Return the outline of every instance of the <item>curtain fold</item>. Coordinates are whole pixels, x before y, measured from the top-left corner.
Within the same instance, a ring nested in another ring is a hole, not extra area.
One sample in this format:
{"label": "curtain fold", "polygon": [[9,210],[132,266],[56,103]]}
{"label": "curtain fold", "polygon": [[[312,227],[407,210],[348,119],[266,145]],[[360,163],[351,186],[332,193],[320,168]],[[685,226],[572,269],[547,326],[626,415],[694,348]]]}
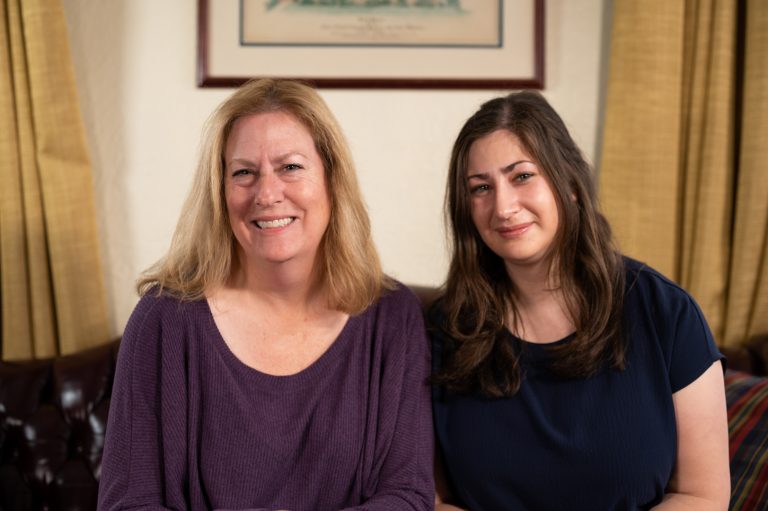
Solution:
{"label": "curtain fold", "polygon": [[0,16],[0,148],[0,305],[2,309],[2,358],[6,360],[44,357],[70,353],[108,341],[109,337],[96,225],[92,180],[69,51],[65,19],[59,0],[3,0]]}
{"label": "curtain fold", "polygon": [[722,332],[729,262],[734,166],[734,125],[736,42],[736,3],[732,0],[698,0],[686,2],[686,12],[682,23],[685,28],[681,117],[680,170],[683,186],[682,195],[679,199],[681,229],[674,274],[677,281],[695,296],[716,334]]}
{"label": "curtain fold", "polygon": [[603,148],[600,173],[600,195],[602,207],[611,222],[621,249],[628,254],[652,264],[664,274],[671,276],[675,273],[677,241],[680,237],[678,198],[681,194],[681,175],[678,171],[681,133],[681,98],[684,31],[680,21],[686,12],[680,2],[661,0],[616,1],[614,5],[611,51],[607,92]]}
{"label": "curtain fold", "polygon": [[[766,48],[765,3],[758,0],[735,2],[731,0],[619,0],[615,2],[600,184],[601,203],[615,230],[621,248],[630,255],[651,264],[690,291],[700,305],[719,343],[730,345],[746,342],[749,336],[767,332],[768,288],[756,284],[766,278],[766,234],[768,230],[766,170],[765,135],[766,83]],[[746,32],[739,19],[748,20]]]}
{"label": "curtain fold", "polygon": [[761,0],[749,0],[745,20],[745,43],[743,102],[739,158],[738,191],[736,197],[735,219],[733,233],[733,253],[730,271],[730,287],[728,295],[725,336],[725,344],[738,344],[742,340],[768,332],[768,2]]}

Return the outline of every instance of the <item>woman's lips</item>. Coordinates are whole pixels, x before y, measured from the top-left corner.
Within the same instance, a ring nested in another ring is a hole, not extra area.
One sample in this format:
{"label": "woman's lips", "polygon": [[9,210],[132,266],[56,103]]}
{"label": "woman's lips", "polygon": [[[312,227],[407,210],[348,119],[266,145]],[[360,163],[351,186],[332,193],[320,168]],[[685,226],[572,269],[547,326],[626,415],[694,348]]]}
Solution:
{"label": "woman's lips", "polygon": [[506,226],[495,229],[499,234],[501,236],[505,238],[512,238],[519,237],[526,233],[533,224],[532,222],[528,222],[511,226]]}

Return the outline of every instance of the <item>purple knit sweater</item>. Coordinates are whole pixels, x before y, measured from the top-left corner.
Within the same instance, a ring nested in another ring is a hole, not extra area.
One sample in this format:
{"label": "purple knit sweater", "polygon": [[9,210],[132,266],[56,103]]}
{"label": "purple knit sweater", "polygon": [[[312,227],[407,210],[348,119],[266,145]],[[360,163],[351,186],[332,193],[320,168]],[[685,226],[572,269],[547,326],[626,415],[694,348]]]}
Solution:
{"label": "purple knit sweater", "polygon": [[229,509],[312,511],[348,509],[371,510],[425,510],[433,508],[432,429],[428,386],[429,354],[419,303],[410,291],[402,286],[359,315],[350,318],[337,339],[313,365],[292,376],[273,376],[258,372],[237,359],[221,337],[206,301],[181,302],[169,297],[144,296],[138,304],[126,328],[119,355],[108,424],[99,495],[99,509]]}

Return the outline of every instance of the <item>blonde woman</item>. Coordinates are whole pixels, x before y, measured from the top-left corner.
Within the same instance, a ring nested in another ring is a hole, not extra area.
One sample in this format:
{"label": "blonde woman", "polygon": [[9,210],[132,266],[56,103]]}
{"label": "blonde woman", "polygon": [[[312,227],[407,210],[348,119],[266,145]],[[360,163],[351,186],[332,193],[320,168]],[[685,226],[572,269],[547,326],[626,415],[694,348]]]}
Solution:
{"label": "blonde woman", "polygon": [[109,418],[99,499],[99,509],[165,509],[414,510],[433,509],[431,417],[428,388],[423,384],[429,372],[429,356],[418,301],[407,289],[383,275],[372,241],[369,223],[345,140],[329,109],[314,90],[297,82],[267,79],[247,83],[219,107],[210,120],[197,173],[167,256],[145,274],[138,287],[142,298],[131,317],[122,340]]}

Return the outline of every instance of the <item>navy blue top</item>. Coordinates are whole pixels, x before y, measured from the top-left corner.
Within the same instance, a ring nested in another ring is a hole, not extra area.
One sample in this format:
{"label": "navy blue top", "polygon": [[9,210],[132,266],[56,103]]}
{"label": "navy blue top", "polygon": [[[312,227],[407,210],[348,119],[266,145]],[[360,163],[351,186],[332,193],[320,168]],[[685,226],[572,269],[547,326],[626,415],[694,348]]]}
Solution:
{"label": "navy blue top", "polygon": [[[561,379],[547,370],[550,345],[568,343],[574,335],[547,345],[524,342],[505,330],[502,334],[519,349],[523,378],[519,392],[511,398],[493,399],[478,394],[459,396],[436,386],[433,391],[433,405],[436,433],[447,479],[460,504],[474,511],[519,510],[644,510],[661,501],[676,459],[676,425],[672,394],[696,380],[715,360],[723,360],[699,307],[683,289],[653,270],[627,258],[627,290],[624,309],[628,347],[625,370],[607,369],[588,379]],[[444,338],[433,332],[433,369],[441,367]],[[431,318],[440,322],[439,310]]]}

